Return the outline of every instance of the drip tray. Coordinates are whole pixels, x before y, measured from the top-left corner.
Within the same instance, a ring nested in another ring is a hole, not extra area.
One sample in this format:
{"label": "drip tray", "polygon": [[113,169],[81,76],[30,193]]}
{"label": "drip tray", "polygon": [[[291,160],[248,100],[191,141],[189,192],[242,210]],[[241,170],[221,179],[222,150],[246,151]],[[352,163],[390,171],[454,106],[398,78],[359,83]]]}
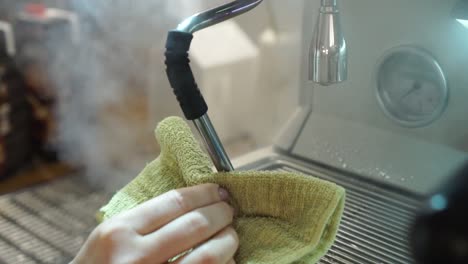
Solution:
{"label": "drip tray", "polygon": [[[95,212],[110,199],[110,195],[90,187],[81,176],[75,175],[20,192],[6,195],[0,197],[0,263],[68,263],[78,251],[90,232],[96,226]],[[361,180],[326,171],[297,162],[276,159],[263,162],[258,161],[242,168],[296,172],[300,172],[335,182],[347,189],[347,194],[345,211],[335,244],[328,253],[319,263],[412,263],[408,244],[407,231],[416,210],[420,204],[420,199]]]}
{"label": "drip tray", "polygon": [[334,244],[326,256],[321,259],[319,263],[326,264],[375,263],[413,263],[408,242],[408,230],[415,215],[416,210],[420,207],[421,199],[405,195],[398,191],[391,191],[385,188],[338,174],[333,175],[320,173],[318,169],[311,170],[294,164],[277,161],[273,164],[269,165],[267,169],[289,172],[299,172],[337,183],[346,189],[346,203],[340,227]]}
{"label": "drip tray", "polygon": [[92,189],[79,175],[58,180],[24,191],[0,197],[0,263],[69,263],[76,254],[90,232],[96,225],[95,215],[97,210],[108,201],[110,195]]}

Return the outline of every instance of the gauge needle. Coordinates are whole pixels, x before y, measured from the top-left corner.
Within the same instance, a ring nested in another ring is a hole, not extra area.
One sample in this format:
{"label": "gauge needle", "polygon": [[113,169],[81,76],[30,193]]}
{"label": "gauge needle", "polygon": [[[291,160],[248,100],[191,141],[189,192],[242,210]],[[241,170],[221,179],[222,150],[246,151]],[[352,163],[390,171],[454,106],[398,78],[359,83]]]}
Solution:
{"label": "gauge needle", "polygon": [[414,83],[411,89],[407,92],[401,97],[401,100],[403,100],[411,94],[421,89],[422,87],[420,83],[418,82],[414,82]]}

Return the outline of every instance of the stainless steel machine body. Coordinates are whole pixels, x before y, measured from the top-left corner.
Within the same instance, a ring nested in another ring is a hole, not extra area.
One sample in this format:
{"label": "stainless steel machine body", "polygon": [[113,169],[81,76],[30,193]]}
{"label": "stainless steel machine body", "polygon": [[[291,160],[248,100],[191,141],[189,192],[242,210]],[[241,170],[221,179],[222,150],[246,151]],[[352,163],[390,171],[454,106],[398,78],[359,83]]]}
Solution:
{"label": "stainless steel machine body", "polygon": [[[443,68],[438,60],[443,56],[453,58],[454,53],[443,49],[442,43],[427,43],[428,39],[457,39],[456,35],[441,35],[445,28],[457,32],[465,30],[449,12],[441,13],[437,10],[450,10],[455,3],[439,3],[422,10],[416,4],[409,6],[402,3],[370,3],[364,0],[342,3],[344,25],[342,29],[336,0],[319,2],[307,1],[304,8],[303,43],[303,59],[301,77],[301,104],[273,147],[246,156],[234,162],[237,169],[259,169],[301,172],[341,184],[347,189],[348,195],[344,217],[335,245],[319,263],[413,263],[414,259],[410,251],[409,234],[410,227],[425,198],[442,183],[447,180],[449,175],[468,159],[468,148],[465,144],[467,127],[459,122],[468,116],[468,108],[460,102],[449,102],[449,90],[466,97],[466,91],[461,88],[467,81],[457,76],[449,65],[454,62],[445,60],[448,72]],[[437,21],[435,27],[442,31],[427,35],[417,34],[421,27],[418,21]],[[464,128],[465,134],[457,133],[459,143],[449,142],[449,135],[437,131],[455,127]],[[392,5],[398,15],[370,15],[365,11],[383,9],[388,5]],[[315,31],[310,30],[315,10],[319,10]],[[388,32],[382,29],[387,22],[396,30]],[[405,13],[409,9],[414,10],[417,15],[409,16]],[[445,112],[447,108],[458,109],[458,113]],[[368,26],[370,21],[376,22],[372,31]],[[447,87],[447,79],[453,79],[452,87]],[[460,42],[451,42],[455,51]],[[380,36],[379,41],[369,41],[374,36]],[[344,41],[344,32],[349,38],[349,42]],[[468,54],[464,51],[461,56],[466,59]],[[352,79],[346,83],[349,71]],[[321,86],[331,86],[326,90]],[[400,24],[411,25],[406,28]],[[348,51],[350,62],[348,66]]]}

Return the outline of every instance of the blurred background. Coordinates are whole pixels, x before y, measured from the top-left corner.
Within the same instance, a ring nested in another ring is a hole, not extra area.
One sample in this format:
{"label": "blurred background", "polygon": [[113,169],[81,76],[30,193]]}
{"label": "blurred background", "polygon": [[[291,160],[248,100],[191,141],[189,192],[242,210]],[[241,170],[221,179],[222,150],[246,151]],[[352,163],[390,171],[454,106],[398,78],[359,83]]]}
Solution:
{"label": "blurred background", "polygon": [[[0,191],[7,192],[79,169],[87,175],[87,179],[94,184],[112,191],[129,181],[149,161],[158,155],[158,149],[153,133],[156,124],[167,116],[182,114],[166,78],[163,53],[167,31],[175,28],[180,21],[193,14],[223,3],[223,1],[126,1],[58,0],[38,1],[0,0],[0,20],[3,26],[1,73],[2,83],[0,94],[1,132],[0,151]],[[293,1],[285,5],[278,1],[267,1],[255,10],[241,17],[197,33],[191,51],[192,66],[199,84],[210,108],[209,113],[231,158],[270,144],[278,131],[295,109],[298,99],[300,52],[299,26],[302,21],[302,1]]]}

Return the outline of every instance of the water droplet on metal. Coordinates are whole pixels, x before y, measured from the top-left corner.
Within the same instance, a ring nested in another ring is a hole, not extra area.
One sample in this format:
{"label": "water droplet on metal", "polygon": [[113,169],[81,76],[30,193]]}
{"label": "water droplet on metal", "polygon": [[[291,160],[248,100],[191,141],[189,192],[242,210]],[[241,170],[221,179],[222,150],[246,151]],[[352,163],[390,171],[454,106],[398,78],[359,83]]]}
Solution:
{"label": "water droplet on metal", "polygon": [[351,247],[355,249],[359,249],[359,247],[354,244],[350,244]]}

